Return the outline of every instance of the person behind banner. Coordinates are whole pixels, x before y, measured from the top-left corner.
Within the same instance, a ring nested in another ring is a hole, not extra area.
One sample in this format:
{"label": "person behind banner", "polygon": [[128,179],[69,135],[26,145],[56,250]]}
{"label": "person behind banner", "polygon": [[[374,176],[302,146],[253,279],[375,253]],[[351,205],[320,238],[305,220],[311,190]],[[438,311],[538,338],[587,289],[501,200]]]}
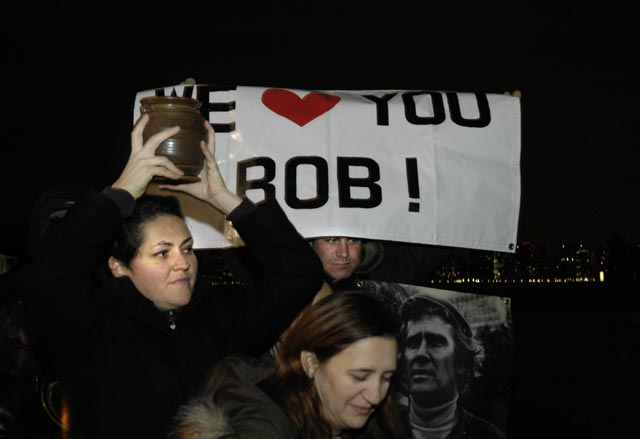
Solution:
{"label": "person behind banner", "polygon": [[364,240],[360,238],[341,236],[325,236],[310,240],[312,246],[322,263],[325,274],[325,279],[334,291],[338,291],[356,288],[360,288],[370,272],[380,263],[383,257],[383,247],[381,243],[371,240]]}
{"label": "person behind banner", "polygon": [[121,174],[112,185],[100,191],[86,187],[39,243],[34,261],[21,268],[21,282],[25,307],[36,341],[51,358],[68,397],[69,438],[164,438],[178,406],[194,396],[207,370],[220,359],[233,352],[259,356],[272,345],[304,307],[309,304],[323,283],[322,265],[275,200],[257,205],[228,191],[214,158],[214,133],[207,121],[208,143],[201,143],[205,164],[196,183],[185,184],[159,184],[159,189],[183,192],[199,199],[227,216],[259,263],[264,280],[249,287],[214,286],[200,279],[193,240],[175,196],[144,194],[153,178],[176,179],[183,174],[168,158],[153,154],[159,144],[179,132],[179,127],[168,128],[143,142],[142,133],[149,117],[143,114],[131,133],[131,154]]}
{"label": "person behind banner", "polygon": [[395,312],[375,297],[357,290],[350,290],[324,297],[305,309],[283,338],[273,362],[235,356],[228,357],[213,367],[202,395],[180,408],[171,439],[207,438],[268,439],[345,439],[358,438],[381,439],[407,437],[395,406],[394,389],[394,377],[397,359],[397,336],[401,325]]}
{"label": "person behind banner", "polygon": [[489,421],[473,414],[464,407],[463,397],[471,381],[477,374],[484,357],[483,347],[474,336],[471,326],[455,306],[446,300],[419,293],[406,300],[401,307],[401,317],[403,324],[400,340],[400,357],[399,378],[402,383],[403,395],[400,401],[400,409],[413,439],[504,439],[504,433]]}
{"label": "person behind banner", "polygon": [[[377,241],[345,236],[325,236],[313,238],[308,240],[322,263],[325,276],[325,284],[316,297],[319,298],[331,292],[361,288],[365,281],[369,279],[369,275],[381,262],[384,254],[383,245]],[[217,265],[220,261],[227,267],[232,274],[232,278],[226,281],[247,285],[252,285],[260,275],[260,270],[251,254],[243,247],[237,247],[214,252],[205,252],[205,258],[206,270],[210,272],[212,268],[219,269]]]}

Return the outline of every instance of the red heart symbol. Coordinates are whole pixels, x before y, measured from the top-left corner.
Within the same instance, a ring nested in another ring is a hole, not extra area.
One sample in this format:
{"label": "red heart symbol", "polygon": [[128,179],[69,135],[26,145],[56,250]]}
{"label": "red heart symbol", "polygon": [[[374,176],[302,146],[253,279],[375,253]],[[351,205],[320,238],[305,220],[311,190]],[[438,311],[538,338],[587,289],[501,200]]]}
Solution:
{"label": "red heart symbol", "polygon": [[301,98],[294,93],[288,90],[278,89],[266,89],[262,95],[262,100],[263,104],[274,112],[292,121],[302,127],[312,120],[325,113],[335,106],[340,101],[340,97],[333,95],[315,92],[311,92]]}

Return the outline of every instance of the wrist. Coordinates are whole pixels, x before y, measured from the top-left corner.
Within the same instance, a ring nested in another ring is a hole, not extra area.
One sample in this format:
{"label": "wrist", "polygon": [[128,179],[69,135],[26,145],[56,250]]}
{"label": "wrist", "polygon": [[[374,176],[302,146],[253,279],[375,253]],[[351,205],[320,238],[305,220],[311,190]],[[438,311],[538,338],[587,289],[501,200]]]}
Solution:
{"label": "wrist", "polygon": [[242,200],[238,195],[227,190],[222,193],[217,195],[211,200],[210,199],[210,204],[217,209],[226,216],[241,204]]}

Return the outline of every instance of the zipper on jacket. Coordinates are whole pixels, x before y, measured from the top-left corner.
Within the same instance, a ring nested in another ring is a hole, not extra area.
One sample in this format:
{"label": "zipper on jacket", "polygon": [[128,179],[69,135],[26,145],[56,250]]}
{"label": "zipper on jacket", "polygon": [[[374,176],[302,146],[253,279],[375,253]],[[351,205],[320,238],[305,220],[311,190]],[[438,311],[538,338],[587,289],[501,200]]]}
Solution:
{"label": "zipper on jacket", "polygon": [[174,320],[174,311],[172,310],[171,309],[168,313],[169,327],[173,330],[177,329],[176,328],[176,324]]}

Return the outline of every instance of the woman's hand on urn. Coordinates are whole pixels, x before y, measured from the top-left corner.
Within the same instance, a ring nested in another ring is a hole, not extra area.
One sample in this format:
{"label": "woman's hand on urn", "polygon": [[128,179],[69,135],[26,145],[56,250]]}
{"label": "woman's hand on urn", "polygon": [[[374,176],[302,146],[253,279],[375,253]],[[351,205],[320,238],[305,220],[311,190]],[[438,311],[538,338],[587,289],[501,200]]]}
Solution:
{"label": "woman's hand on urn", "polygon": [[161,143],[178,133],[181,128],[177,127],[167,128],[152,136],[144,144],[143,139],[143,131],[149,119],[149,114],[144,114],[137,122],[131,134],[131,152],[127,164],[118,179],[112,184],[113,188],[126,190],[136,199],[143,195],[152,179],[157,176],[172,179],[180,178],[184,173],[168,158],[164,156],[156,156],[155,151]]}
{"label": "woman's hand on urn", "polygon": [[191,195],[208,203],[226,215],[241,203],[241,198],[229,190],[226,185],[219,170],[215,157],[215,134],[213,129],[209,123],[205,120],[204,125],[207,132],[208,142],[201,141],[201,147],[204,157],[204,162],[203,167],[198,176],[201,180],[193,183],[174,185],[169,185],[165,184],[158,186],[162,189],[166,189],[180,191]]}

